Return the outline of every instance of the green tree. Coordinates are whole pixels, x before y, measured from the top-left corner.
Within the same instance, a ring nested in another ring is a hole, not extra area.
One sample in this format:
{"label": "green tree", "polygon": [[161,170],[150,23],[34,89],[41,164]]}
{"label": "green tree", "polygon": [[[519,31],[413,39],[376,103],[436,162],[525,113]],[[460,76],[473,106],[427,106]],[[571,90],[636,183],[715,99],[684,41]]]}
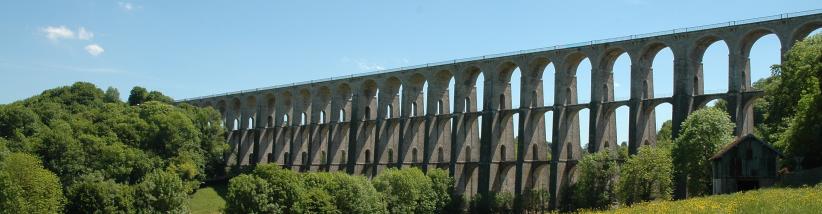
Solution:
{"label": "green tree", "polygon": [[274,200],[273,203],[282,208],[283,212],[290,213],[302,213],[306,207],[307,199],[304,194],[305,189],[302,181],[298,173],[288,169],[284,169],[278,165],[272,164],[262,164],[256,166],[252,173],[254,175],[259,177],[268,182],[271,188],[270,194]]}
{"label": "green tree", "polygon": [[657,133],[656,137],[657,143],[656,141],[656,146],[659,147],[669,150],[673,147],[672,130],[672,121],[670,120],[666,120],[662,125],[660,129]]}
{"label": "green tree", "polygon": [[353,176],[343,173],[337,172],[330,174],[334,181],[323,188],[333,197],[335,206],[343,213],[362,214],[371,214],[369,213],[381,214],[388,213],[388,209],[385,201],[382,196],[368,181],[365,177],[359,176]]}
{"label": "green tree", "polygon": [[672,160],[669,150],[664,148],[643,146],[639,148],[639,152],[635,155],[631,156],[621,167],[620,179],[618,183],[618,192],[622,201],[629,205],[634,203],[659,199],[670,199],[672,191],[672,175],[673,169]]}
{"label": "green tree", "polygon": [[779,69],[775,69],[775,75],[778,79],[771,88],[766,88],[766,93],[774,97],[769,102],[769,108],[765,118],[773,124],[779,124],[787,128],[778,135],[778,147],[783,148],[786,155],[791,158],[800,157],[804,159],[801,164],[806,168],[822,166],[822,132],[818,131],[822,129],[822,34],[817,34],[797,43],[785,56],[785,60]]}
{"label": "green tree", "polygon": [[148,98],[149,94],[147,90],[143,87],[135,86],[130,92],[130,94],[128,98],[128,101],[129,105],[134,106],[141,104],[149,99]]}
{"label": "green tree", "polygon": [[606,209],[613,204],[617,202],[616,189],[616,182],[619,175],[619,169],[613,153],[606,151],[602,151],[584,156],[577,166],[578,179],[577,183],[573,186],[573,193],[572,197],[576,208],[583,208]]}
{"label": "green tree", "polygon": [[189,190],[184,186],[180,177],[173,173],[160,170],[156,170],[147,174],[140,183],[135,186],[135,209],[139,210],[146,213],[188,213],[188,195]]}
{"label": "green tree", "polygon": [[229,182],[228,192],[225,199],[226,201],[226,213],[243,213],[282,213],[284,207],[275,203],[275,195],[271,193],[273,190],[269,183],[263,179],[256,176],[243,174],[233,178]]}
{"label": "green tree", "polygon": [[104,99],[105,102],[112,103],[120,102],[120,95],[119,91],[115,88],[110,86],[106,89]]}
{"label": "green tree", "polygon": [[676,139],[672,151],[673,163],[676,177],[687,184],[687,192],[689,196],[698,196],[710,194],[711,182],[711,167],[709,159],[724,145],[731,142],[733,138],[732,134],[734,125],[730,120],[729,115],[724,111],[714,108],[704,108],[694,112],[686,118],[682,125],[682,129],[679,135]]}
{"label": "green tree", "polygon": [[427,176],[431,179],[433,192],[435,199],[435,213],[443,213],[445,208],[452,202],[452,198],[451,194],[453,191],[453,187],[455,182],[453,177],[450,177],[447,170],[443,169],[436,168],[428,170]]}
{"label": "green tree", "polygon": [[67,194],[69,199],[66,209],[69,213],[132,213],[137,211],[133,209],[133,195],[130,186],[117,183],[111,180],[104,180],[99,176],[85,176],[82,180],[73,184],[68,189]]}
{"label": "green tree", "polygon": [[39,160],[34,156],[23,153],[12,153],[4,156],[0,162],[0,213],[58,213],[62,211],[66,200],[62,194],[62,188],[56,175],[49,171],[43,168]]}
{"label": "green tree", "polygon": [[410,168],[400,169],[390,168],[385,170],[372,180],[375,189],[383,195],[387,200],[388,208],[391,213],[433,213],[437,210],[436,197],[432,185],[432,181],[426,177],[424,173],[419,168]]}
{"label": "green tree", "polygon": [[158,91],[150,91],[147,97],[147,101],[155,101],[164,103],[171,104],[174,102],[172,98],[164,95],[164,94]]}

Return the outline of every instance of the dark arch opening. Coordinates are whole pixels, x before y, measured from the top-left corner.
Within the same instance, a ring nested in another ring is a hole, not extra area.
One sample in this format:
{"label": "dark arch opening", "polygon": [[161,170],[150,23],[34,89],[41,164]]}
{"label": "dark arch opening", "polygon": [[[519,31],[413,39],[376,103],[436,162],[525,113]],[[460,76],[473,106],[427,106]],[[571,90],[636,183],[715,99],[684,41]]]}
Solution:
{"label": "dark arch opening", "polygon": [[506,153],[506,149],[505,145],[501,145],[500,148],[500,161],[505,161],[507,160]]}
{"label": "dark arch opening", "polygon": [[412,161],[413,163],[417,163],[417,153],[418,153],[416,148],[413,148],[412,151]]}
{"label": "dark arch opening", "polygon": [[438,149],[438,160],[437,158],[438,163],[442,163],[444,160],[444,156],[443,149],[444,148],[440,147]]}
{"label": "dark arch opening", "polygon": [[366,149],[365,152],[365,162],[367,163],[371,163],[371,155],[370,150]]}
{"label": "dark arch opening", "polygon": [[367,107],[366,105],[364,115],[364,120],[366,121],[371,120],[371,109],[368,105]]}
{"label": "dark arch opening", "polygon": [[265,127],[273,127],[274,125],[274,121],[272,116],[268,116],[267,119],[267,124],[266,122],[267,126]]}

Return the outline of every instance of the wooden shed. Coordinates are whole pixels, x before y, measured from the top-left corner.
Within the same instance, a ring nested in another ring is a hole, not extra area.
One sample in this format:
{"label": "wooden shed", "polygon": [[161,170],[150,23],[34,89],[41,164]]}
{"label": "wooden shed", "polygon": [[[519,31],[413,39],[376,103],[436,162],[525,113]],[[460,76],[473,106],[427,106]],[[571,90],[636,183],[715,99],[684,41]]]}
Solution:
{"label": "wooden shed", "polygon": [[713,194],[722,194],[761,188],[773,185],[778,180],[777,169],[777,159],[783,156],[779,151],[775,150],[772,146],[750,134],[736,140],[723,148],[709,160],[712,162],[712,174]]}

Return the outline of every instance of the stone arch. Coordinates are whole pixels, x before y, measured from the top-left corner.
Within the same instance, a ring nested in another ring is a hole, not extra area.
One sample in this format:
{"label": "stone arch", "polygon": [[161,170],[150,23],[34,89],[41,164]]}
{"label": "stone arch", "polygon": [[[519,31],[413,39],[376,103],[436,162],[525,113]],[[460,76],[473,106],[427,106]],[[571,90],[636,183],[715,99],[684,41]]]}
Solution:
{"label": "stone arch", "polygon": [[314,99],[314,104],[312,104],[312,112],[315,112],[317,116],[316,118],[312,118],[312,121],[316,121],[321,124],[329,122],[326,112],[330,110],[329,108],[331,103],[331,91],[329,87],[325,86],[321,86],[316,89]]}
{"label": "stone arch", "polygon": [[730,46],[727,44],[726,39],[718,35],[710,34],[703,36],[695,41],[691,47],[689,59],[693,65],[697,66],[692,85],[694,95],[699,95],[704,94],[705,86],[704,81],[709,79],[713,80],[718,78],[714,74],[719,73],[719,79],[724,79],[724,85],[725,85],[724,89],[728,89],[728,79],[731,78],[732,74],[730,70],[720,71],[707,71],[708,76],[713,78],[702,77],[706,74],[706,72],[703,65],[706,52],[715,47],[725,46],[725,49],[720,49],[716,51],[725,51],[724,57],[726,57],[724,61],[724,66],[718,66],[721,67],[728,68],[727,64],[730,59],[726,58],[730,55],[731,51]]}
{"label": "stone arch", "polygon": [[406,107],[405,105],[408,105],[408,112],[402,112],[402,115],[407,116],[415,116],[424,115],[425,111],[424,107],[422,109],[417,107],[422,103],[424,106],[425,99],[423,92],[423,89],[427,82],[426,78],[422,74],[418,73],[412,73],[407,79],[403,85],[403,111],[405,111]]}
{"label": "stone arch", "polygon": [[794,36],[789,40],[794,43],[803,40],[810,35],[810,34],[818,29],[822,28],[822,21],[818,20],[814,20],[803,24],[799,27],[793,30],[794,31],[790,34]]}
{"label": "stone arch", "polygon": [[362,118],[367,121],[373,119],[371,116],[376,114],[372,111],[377,103],[377,98],[376,98],[379,93],[379,89],[375,80],[371,79],[366,79],[363,83],[361,91],[361,95],[363,99],[361,101],[358,105],[363,106]]}
{"label": "stone arch", "polygon": [[757,41],[764,36],[772,34],[778,36],[776,37],[780,40],[780,44],[784,44],[784,38],[777,34],[775,30],[765,27],[759,27],[746,31],[740,39],[738,45],[739,49],[733,51],[736,51],[744,57],[749,57],[750,52],[754,44]]}
{"label": "stone arch", "polygon": [[401,106],[399,97],[400,91],[402,85],[402,81],[397,77],[391,76],[384,80],[380,90],[379,104],[379,108],[380,113],[377,115],[383,115],[387,118],[392,118],[398,115],[399,109],[395,106]]}
{"label": "stone arch", "polygon": [[461,71],[455,79],[459,80],[455,82],[455,86],[458,90],[456,93],[458,97],[466,102],[456,103],[455,108],[462,112],[477,112],[478,108],[477,105],[481,105],[481,103],[471,101],[478,101],[478,96],[481,96],[482,92],[478,91],[478,84],[484,84],[482,83],[478,83],[479,78],[482,73],[481,69],[477,66],[471,66],[467,67]]}
{"label": "stone arch", "polygon": [[336,122],[346,122],[351,117],[349,116],[351,105],[351,100],[353,96],[351,88],[349,84],[343,82],[336,86],[335,92],[335,96],[332,103],[334,109],[333,113],[332,118],[336,119]]}
{"label": "stone arch", "polygon": [[287,126],[291,125],[289,120],[291,116],[293,109],[293,97],[291,92],[289,91],[284,91],[280,93],[280,97],[281,97],[279,104],[279,115],[281,123],[283,126]]}
{"label": "stone arch", "polygon": [[274,95],[275,94],[268,92],[270,93],[265,93],[264,97],[265,101],[265,116],[267,120],[266,123],[266,127],[274,127],[275,125],[275,120],[276,114],[275,116],[276,108],[276,99]]}

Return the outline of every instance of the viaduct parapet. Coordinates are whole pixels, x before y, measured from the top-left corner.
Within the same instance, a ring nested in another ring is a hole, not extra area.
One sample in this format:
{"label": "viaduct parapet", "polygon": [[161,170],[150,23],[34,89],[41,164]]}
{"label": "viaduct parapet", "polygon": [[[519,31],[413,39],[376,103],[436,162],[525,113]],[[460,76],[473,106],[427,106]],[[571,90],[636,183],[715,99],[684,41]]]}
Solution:
{"label": "viaduct parapet", "polygon": [[[231,148],[226,157],[228,166],[264,163],[274,163],[300,171],[341,171],[371,177],[388,167],[445,168],[456,180],[456,194],[472,195],[487,192],[510,192],[518,196],[527,190],[546,189],[550,192],[550,204],[556,208],[561,202],[564,189],[575,181],[575,165],[581,157],[581,141],[587,141],[587,152],[618,149],[614,114],[617,107],[629,107],[629,152],[635,154],[640,146],[652,146],[656,144],[655,107],[666,102],[672,106],[673,138],[677,135],[682,121],[693,111],[716,99],[727,100],[727,109],[736,125],[735,134],[740,136],[753,132],[752,102],[764,93],[751,87],[749,55],[753,43],[763,36],[772,34],[779,38],[782,54],[822,25],[822,9],[676,30],[429,64],[392,70],[194,98],[178,101],[199,106],[210,106],[221,112],[229,132],[227,141]],[[703,90],[702,58],[707,47],[716,42],[724,42],[728,48],[728,90],[722,93],[706,94]],[[653,71],[651,65],[656,54],[663,48],[670,48],[674,57],[673,82],[660,84],[673,84],[673,97],[654,97]],[[614,100],[613,63],[622,53],[630,57],[630,100]],[[576,69],[583,58],[591,62],[591,102],[578,103]],[[512,108],[511,85],[512,73],[518,68],[521,73],[519,108]],[[579,112],[588,108],[590,115],[588,139],[579,139]],[[554,87],[553,105],[544,105],[543,87]],[[684,197],[682,179],[677,179],[676,197]],[[555,75],[553,85],[543,85],[542,75]],[[552,139],[546,139],[545,124],[552,123]],[[552,111],[554,121],[545,121],[544,115]],[[551,65],[556,73],[543,73]],[[454,79],[453,91],[449,91],[449,82]],[[484,91],[477,91],[477,84],[483,84]],[[518,133],[514,134],[514,123],[518,124]],[[476,82],[481,74],[485,82]],[[484,103],[476,103],[480,95]]]}

